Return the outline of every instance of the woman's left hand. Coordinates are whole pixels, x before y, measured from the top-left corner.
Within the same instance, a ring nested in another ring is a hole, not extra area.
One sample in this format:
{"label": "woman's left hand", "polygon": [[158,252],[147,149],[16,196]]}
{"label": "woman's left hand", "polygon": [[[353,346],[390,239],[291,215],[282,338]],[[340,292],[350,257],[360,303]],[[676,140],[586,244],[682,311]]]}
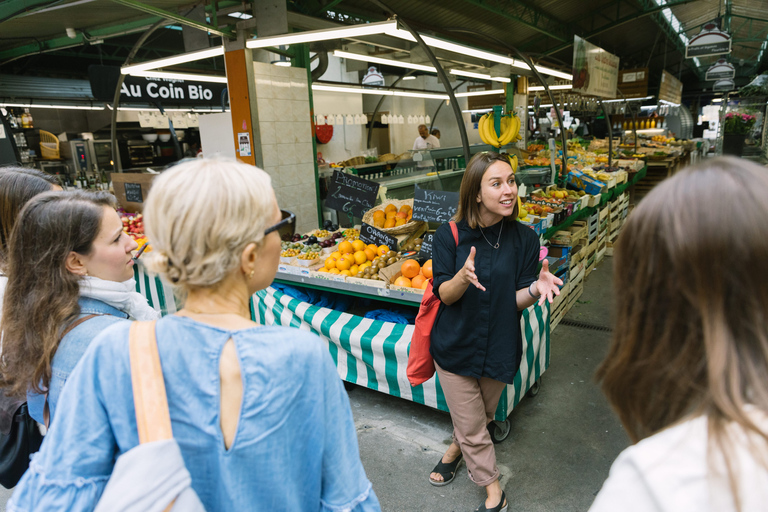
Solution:
{"label": "woman's left hand", "polygon": [[539,306],[543,305],[545,300],[549,300],[550,305],[553,301],[554,297],[560,294],[560,290],[559,286],[563,286],[563,281],[549,272],[549,267],[548,260],[544,259],[542,262],[542,268],[538,279],[534,284],[540,296],[538,300]]}

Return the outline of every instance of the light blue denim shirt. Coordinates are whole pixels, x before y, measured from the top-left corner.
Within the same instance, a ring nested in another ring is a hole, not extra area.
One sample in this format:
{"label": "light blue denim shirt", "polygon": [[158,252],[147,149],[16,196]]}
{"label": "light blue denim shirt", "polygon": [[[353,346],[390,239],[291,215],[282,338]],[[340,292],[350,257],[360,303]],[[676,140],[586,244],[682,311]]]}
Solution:
{"label": "light blue denim shirt", "polygon": [[[86,297],[80,297],[78,301],[80,312],[77,319],[93,314],[102,315],[88,320],[77,326],[64,336],[54,356],[51,367],[51,377],[48,395],[48,399],[51,424],[60,395],[65,383],[93,339],[104,330],[111,325],[122,320],[127,320],[129,315],[101,301]],[[39,423],[44,423],[44,412],[45,396],[31,392],[27,392],[28,408],[31,417]]]}
{"label": "light blue denim shirt", "polygon": [[[173,431],[192,479],[192,486],[208,511],[310,511],[359,512],[380,511],[379,503],[361,463],[349,401],[325,344],[313,333],[279,326],[264,326],[232,331],[209,326],[184,317],[168,316],[158,321],[156,330]],[[92,511],[105,486],[117,457],[138,444],[128,350],[129,322],[112,325],[93,341],[70,378],[60,398],[56,421],[8,503],[7,511],[59,510]],[[220,426],[220,386],[219,361],[224,345],[231,338],[236,346],[243,382],[243,398],[234,441],[226,450]]]}

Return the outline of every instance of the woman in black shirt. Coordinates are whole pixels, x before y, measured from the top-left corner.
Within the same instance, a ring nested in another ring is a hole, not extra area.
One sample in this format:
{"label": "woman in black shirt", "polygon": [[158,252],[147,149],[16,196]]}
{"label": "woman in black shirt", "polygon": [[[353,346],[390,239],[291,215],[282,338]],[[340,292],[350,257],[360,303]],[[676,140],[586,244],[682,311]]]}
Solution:
{"label": "woman in black shirt", "polygon": [[458,230],[458,245],[454,239],[450,226],[446,224],[436,230],[433,255],[433,290],[442,302],[432,330],[431,351],[454,425],[454,441],[429,477],[432,485],[445,485],[455,477],[456,469],[463,456],[466,461],[471,480],[486,488],[488,498],[476,511],[504,512],[508,509],[505,496],[499,483],[494,450],[486,425],[492,420],[501,394],[506,384],[511,384],[519,368],[522,349],[519,313],[538,300],[540,305],[558,295],[562,281],[549,272],[546,259],[537,279],[539,240],[534,231],[516,221],[518,212],[517,194],[514,173],[506,157],[491,151],[475,155],[469,162],[461,185],[459,206],[455,219]]}

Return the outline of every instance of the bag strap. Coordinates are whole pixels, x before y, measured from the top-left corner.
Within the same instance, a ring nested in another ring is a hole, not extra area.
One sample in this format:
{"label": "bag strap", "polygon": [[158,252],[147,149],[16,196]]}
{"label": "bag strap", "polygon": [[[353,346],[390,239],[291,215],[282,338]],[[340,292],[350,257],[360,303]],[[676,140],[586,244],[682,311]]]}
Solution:
{"label": "bag strap", "polygon": [[450,221],[449,221],[452,232],[455,242],[456,246],[458,246],[459,242],[459,238],[457,224],[452,220]]}
{"label": "bag strap", "polygon": [[140,443],[145,443],[173,438],[166,392],[155,334],[156,321],[149,322],[133,322],[130,328],[129,341],[130,365],[137,425]]}

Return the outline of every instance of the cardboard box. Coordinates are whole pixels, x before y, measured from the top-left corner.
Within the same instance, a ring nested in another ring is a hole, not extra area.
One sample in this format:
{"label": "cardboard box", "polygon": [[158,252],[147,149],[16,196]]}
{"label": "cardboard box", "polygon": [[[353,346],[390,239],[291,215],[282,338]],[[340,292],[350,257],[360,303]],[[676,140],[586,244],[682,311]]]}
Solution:
{"label": "cardboard box", "polygon": [[379,288],[387,288],[387,283],[381,280],[365,279],[354,277],[346,277],[346,282],[348,283]]}
{"label": "cardboard box", "polygon": [[396,279],[402,275],[401,270],[402,263],[407,259],[412,259],[410,258],[406,258],[400,260],[396,263],[384,268],[379,271],[379,275],[384,281],[389,289],[415,293],[422,293],[423,295],[424,290],[408,287],[396,286],[392,284]]}
{"label": "cardboard box", "polygon": [[159,174],[129,173],[123,173],[113,172],[109,174],[113,185],[114,195],[116,196],[119,206],[129,213],[135,213],[142,212],[144,204],[145,204],[154,178]]}
{"label": "cardboard box", "polygon": [[568,173],[567,179],[567,183],[580,190],[584,190],[587,194],[598,195],[603,192],[605,188],[605,184],[578,170],[573,170]]}

